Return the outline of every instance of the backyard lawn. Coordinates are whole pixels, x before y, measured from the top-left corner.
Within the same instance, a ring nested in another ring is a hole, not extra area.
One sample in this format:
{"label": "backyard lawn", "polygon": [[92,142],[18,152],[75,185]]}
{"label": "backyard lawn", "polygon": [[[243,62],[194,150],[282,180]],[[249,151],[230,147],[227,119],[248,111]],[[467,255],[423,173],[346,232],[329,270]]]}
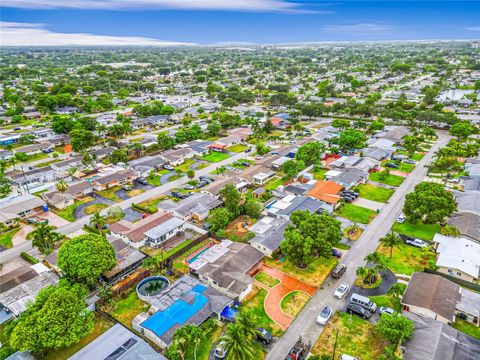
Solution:
{"label": "backyard lawn", "polygon": [[276,278],[275,278],[268,274],[264,272],[260,272],[254,277],[256,278],[254,279],[270,288],[275,286],[279,284],[280,282],[280,280]]}
{"label": "backyard lawn", "polygon": [[279,177],[273,177],[273,178],[266,183],[265,182],[264,188],[267,190],[274,190],[284,183],[284,181]]}
{"label": "backyard lawn", "polygon": [[370,173],[369,178],[371,180],[379,183],[383,183],[388,185],[397,187],[401,185],[403,183],[404,179],[403,177],[395,175],[389,174],[383,179],[382,176],[381,172],[374,172]]}
{"label": "backyard lawn", "polygon": [[336,215],[349,219],[353,221],[361,223],[366,224],[370,223],[376,215],[377,213],[373,210],[362,207],[356,205],[345,203],[338,209],[335,212]]}
{"label": "backyard lawn", "polygon": [[139,314],[147,311],[150,305],[144,302],[138,298],[138,297],[134,287],[131,292],[125,297],[114,301],[112,304],[113,309],[109,314],[126,326],[130,328],[132,327],[132,320]]}
{"label": "backyard lawn", "polygon": [[[375,325],[358,317],[349,315],[338,311],[333,317],[331,321],[338,330],[338,335],[335,360],[339,360],[342,354],[346,354],[366,360],[373,360],[380,359],[385,347],[388,343],[376,332]],[[329,323],[325,328],[311,350],[312,355],[332,355],[334,346],[336,333],[333,326]]]}
{"label": "backyard lawn", "polygon": [[89,197],[87,197],[81,200],[75,200],[73,205],[71,205],[61,210],[55,210],[55,213],[66,220],[71,222],[75,221],[75,219],[73,215],[74,210],[80,205],[89,201],[93,200],[93,198]]}
{"label": "backyard lawn", "polygon": [[283,331],[266,313],[264,307],[264,302],[268,292],[264,289],[260,289],[255,286],[253,290],[243,302],[240,308],[240,312],[247,311],[252,313],[256,319],[258,324],[263,327],[270,331],[275,336],[282,336]]}
{"label": "backyard lawn", "polygon": [[20,227],[8,231],[1,234],[0,235],[0,246],[2,246],[5,248],[10,248],[13,246],[12,241],[13,236],[20,230]]}
{"label": "backyard lawn", "polygon": [[382,203],[386,203],[393,194],[394,190],[381,187],[370,184],[361,184],[353,189],[354,191],[359,192],[360,197],[373,201],[381,202]]}
{"label": "backyard lawn", "polygon": [[224,160],[230,157],[230,155],[226,153],[212,151],[211,153],[205,156],[201,157],[201,159],[212,163],[216,163]]}
{"label": "backyard lawn", "polygon": [[283,312],[295,318],[303,308],[310,298],[308,294],[302,291],[297,290],[289,293],[282,298],[281,303],[281,308]]}
{"label": "backyard lawn", "polygon": [[79,342],[67,347],[53,350],[49,351],[45,354],[40,355],[36,355],[43,360],[64,360],[68,359],[87,345],[93,341],[113,326],[114,324],[109,320],[103,316],[95,314],[95,324],[93,330],[87,335],[79,341]]}
{"label": "backyard lawn", "polygon": [[329,275],[331,271],[338,263],[336,259],[332,257],[326,259],[318,257],[320,258],[314,258],[310,261],[307,269],[303,270],[298,269],[293,263],[286,259],[282,263],[282,261],[265,258],[264,263],[268,266],[276,268],[284,272],[297,279],[315,286],[320,286]]}
{"label": "backyard lawn", "polygon": [[435,255],[432,251],[424,252],[419,248],[408,245],[404,245],[399,248],[394,246],[392,257],[390,259],[390,248],[386,248],[380,245],[377,251],[383,259],[386,266],[395,274],[401,274],[410,275],[415,271],[423,271],[425,267],[429,267],[428,262],[435,259]]}
{"label": "backyard lawn", "polygon": [[314,171],[313,170],[314,179],[317,180],[323,180],[325,177],[325,175],[328,170],[326,169],[319,168],[318,170]]}
{"label": "backyard lawn", "polygon": [[429,241],[433,239],[433,238],[436,233],[440,233],[441,227],[437,224],[424,224],[420,222],[416,224],[410,223],[406,221],[401,224],[396,222],[393,227],[393,231],[397,232],[404,235]]}
{"label": "backyard lawn", "polygon": [[140,248],[140,250],[150,256],[156,256],[162,254],[164,258],[166,258],[173,254],[174,254],[188,245],[195,239],[193,238],[189,238],[184,241],[175,247],[167,251],[165,251],[161,249],[152,248],[145,246]]}
{"label": "backyard lawn", "polygon": [[480,340],[480,327],[478,327],[463,320],[462,320],[457,317],[455,321],[452,325],[452,327],[466,334],[476,338]]}
{"label": "backyard lawn", "polygon": [[248,146],[239,144],[238,144],[231,146],[226,149],[228,151],[236,153],[240,153],[244,151],[248,148]]}

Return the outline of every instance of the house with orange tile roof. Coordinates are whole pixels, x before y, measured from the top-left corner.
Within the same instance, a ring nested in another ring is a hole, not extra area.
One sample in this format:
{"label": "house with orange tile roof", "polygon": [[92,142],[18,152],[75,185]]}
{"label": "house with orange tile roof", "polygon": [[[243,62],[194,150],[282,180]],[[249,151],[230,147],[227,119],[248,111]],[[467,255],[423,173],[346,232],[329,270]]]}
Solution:
{"label": "house with orange tile roof", "polygon": [[306,195],[317,199],[330,204],[335,205],[337,204],[341,197],[339,194],[342,190],[343,186],[339,184],[332,181],[324,180],[319,180],[311,190],[306,193]]}

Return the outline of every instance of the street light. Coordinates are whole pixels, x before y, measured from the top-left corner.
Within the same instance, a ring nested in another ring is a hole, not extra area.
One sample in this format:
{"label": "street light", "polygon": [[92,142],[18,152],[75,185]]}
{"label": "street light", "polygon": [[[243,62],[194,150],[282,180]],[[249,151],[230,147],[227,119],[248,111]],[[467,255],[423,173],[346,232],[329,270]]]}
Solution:
{"label": "street light", "polygon": [[333,353],[332,360],[335,360],[336,350],[338,335],[338,330],[336,326],[331,322],[330,323],[330,324],[334,329],[336,333],[335,335],[335,339]]}

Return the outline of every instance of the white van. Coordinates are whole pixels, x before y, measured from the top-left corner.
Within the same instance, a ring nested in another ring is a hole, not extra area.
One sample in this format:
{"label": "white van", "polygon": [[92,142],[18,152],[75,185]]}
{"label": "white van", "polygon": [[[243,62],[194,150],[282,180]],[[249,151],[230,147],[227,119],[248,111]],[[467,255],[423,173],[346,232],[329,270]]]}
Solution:
{"label": "white van", "polygon": [[351,295],[350,302],[356,304],[357,304],[361,306],[367,310],[373,313],[376,312],[377,308],[376,304],[368,298],[355,293]]}

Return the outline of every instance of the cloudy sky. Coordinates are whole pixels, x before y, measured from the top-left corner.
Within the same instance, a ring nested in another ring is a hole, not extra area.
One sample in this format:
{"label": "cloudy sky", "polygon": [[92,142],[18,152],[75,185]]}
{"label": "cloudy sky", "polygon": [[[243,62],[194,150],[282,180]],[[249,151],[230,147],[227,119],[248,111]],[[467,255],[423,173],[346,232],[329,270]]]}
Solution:
{"label": "cloudy sky", "polygon": [[48,46],[57,45],[170,45],[232,43],[255,43],[259,44],[305,42],[383,40],[454,39],[480,39],[480,1],[385,1],[261,0],[0,0],[1,18],[0,45]]}

